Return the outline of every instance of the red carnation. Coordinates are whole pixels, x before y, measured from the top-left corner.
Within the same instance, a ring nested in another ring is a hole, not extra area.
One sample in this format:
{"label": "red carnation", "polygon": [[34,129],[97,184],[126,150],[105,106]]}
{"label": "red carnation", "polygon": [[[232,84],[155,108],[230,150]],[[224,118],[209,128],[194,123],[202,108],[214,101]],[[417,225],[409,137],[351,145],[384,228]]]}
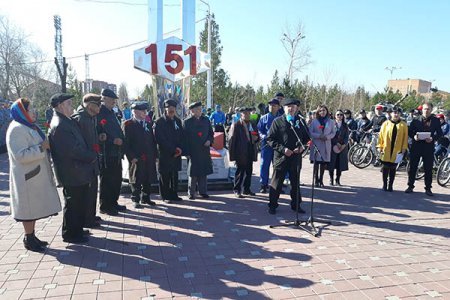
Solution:
{"label": "red carnation", "polygon": [[202,137],[203,133],[202,132],[198,132],[197,135],[200,137]]}
{"label": "red carnation", "polygon": [[324,129],[324,125],[320,125],[319,128],[320,129]]}
{"label": "red carnation", "polygon": [[93,144],[93,149],[96,153],[100,153],[100,145],[98,144]]}
{"label": "red carnation", "polygon": [[102,119],[100,122],[101,125],[103,126],[107,124],[107,120],[106,119]]}
{"label": "red carnation", "polygon": [[258,135],[258,132],[256,131],[252,131],[251,134],[254,135]]}

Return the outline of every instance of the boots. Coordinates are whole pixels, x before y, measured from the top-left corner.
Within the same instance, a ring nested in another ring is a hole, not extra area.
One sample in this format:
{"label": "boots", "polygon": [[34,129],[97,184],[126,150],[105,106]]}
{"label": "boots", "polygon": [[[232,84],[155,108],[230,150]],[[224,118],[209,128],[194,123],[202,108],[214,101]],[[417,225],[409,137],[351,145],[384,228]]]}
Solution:
{"label": "boots", "polygon": [[334,181],[333,176],[334,178],[334,173],[333,171],[329,171],[329,174],[330,178],[329,182],[331,186],[334,186]]}
{"label": "boots", "polygon": [[340,175],[337,175],[336,177],[336,181],[335,181],[337,186],[342,186],[340,182]]}
{"label": "boots", "polygon": [[34,230],[32,234],[35,239],[39,244],[40,245],[43,247],[49,246],[48,245],[49,243],[45,241],[41,241],[40,239],[35,236],[35,233]]}
{"label": "boots", "polygon": [[319,178],[320,186],[322,187],[324,186],[323,182],[323,178],[326,167],[326,165],[324,164],[320,164],[320,174]]}
{"label": "boots", "polygon": [[314,173],[313,175],[315,179],[315,185],[316,187],[320,187],[320,180],[318,175],[319,173],[319,165],[317,164],[314,169]]}
{"label": "boots", "polygon": [[28,250],[35,252],[41,252],[45,251],[45,247],[41,246],[38,240],[34,235],[33,233],[31,234],[25,234],[23,241],[24,247]]}

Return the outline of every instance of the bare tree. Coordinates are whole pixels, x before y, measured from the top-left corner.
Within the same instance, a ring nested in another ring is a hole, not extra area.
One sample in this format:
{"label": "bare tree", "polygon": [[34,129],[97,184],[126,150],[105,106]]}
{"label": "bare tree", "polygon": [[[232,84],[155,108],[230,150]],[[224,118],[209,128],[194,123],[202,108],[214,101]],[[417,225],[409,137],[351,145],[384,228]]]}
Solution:
{"label": "bare tree", "polygon": [[303,24],[299,21],[298,25],[293,30],[288,23],[282,34],[281,41],[284,48],[288,55],[289,68],[288,69],[288,77],[290,82],[293,83],[293,78],[296,73],[302,72],[302,70],[312,62],[310,53],[311,51],[310,47],[305,44],[300,42],[306,37],[304,34],[304,28]]}
{"label": "bare tree", "polygon": [[16,97],[21,97],[23,92],[32,83],[43,77],[43,66],[39,63],[32,63],[44,60],[44,56],[41,50],[29,43],[26,36],[23,31],[11,24],[6,17],[0,16],[0,92],[2,97],[12,99]]}

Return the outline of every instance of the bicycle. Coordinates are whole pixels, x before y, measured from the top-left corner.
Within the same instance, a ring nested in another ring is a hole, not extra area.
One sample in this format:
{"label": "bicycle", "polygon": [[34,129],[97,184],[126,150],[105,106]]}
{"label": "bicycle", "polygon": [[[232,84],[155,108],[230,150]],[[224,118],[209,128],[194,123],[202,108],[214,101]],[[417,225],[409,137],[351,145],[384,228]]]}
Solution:
{"label": "bicycle", "polygon": [[[448,158],[448,157],[443,156],[439,156],[439,157],[433,154],[433,173],[437,173],[438,169],[438,168],[443,161],[444,160]],[[422,156],[419,161],[417,171],[415,176],[416,180],[423,178],[425,176],[425,172],[423,162]],[[407,167],[408,173],[410,169],[409,161]],[[448,154],[448,149],[447,152]]]}
{"label": "bicycle", "polygon": [[[360,169],[366,168],[367,167],[373,162],[377,162],[379,157],[379,153],[376,149],[375,144],[378,138],[379,133],[372,133],[372,138],[369,143],[365,143],[361,146],[355,149],[352,154],[351,159],[352,164],[356,167]],[[374,149],[375,147],[375,151],[374,153]]]}
{"label": "bicycle", "polygon": [[447,150],[447,157],[442,160],[438,167],[436,176],[437,178],[437,182],[440,186],[445,187],[450,181],[450,154]]}

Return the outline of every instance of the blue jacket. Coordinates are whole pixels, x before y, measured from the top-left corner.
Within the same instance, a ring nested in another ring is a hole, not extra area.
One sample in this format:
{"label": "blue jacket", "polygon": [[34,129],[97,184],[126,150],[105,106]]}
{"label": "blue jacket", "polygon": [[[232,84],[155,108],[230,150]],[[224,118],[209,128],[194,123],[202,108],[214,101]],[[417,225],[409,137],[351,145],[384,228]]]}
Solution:
{"label": "blue jacket", "polygon": [[279,110],[277,114],[278,115],[274,116],[270,112],[261,117],[257,125],[261,141],[261,145],[267,144],[266,143],[266,141],[267,135],[274,120],[275,119],[281,115]]}
{"label": "blue jacket", "polygon": [[226,122],[226,117],[224,112],[222,111],[215,111],[211,114],[210,119],[211,123],[214,127],[214,125],[220,125],[218,124],[224,125]]}

